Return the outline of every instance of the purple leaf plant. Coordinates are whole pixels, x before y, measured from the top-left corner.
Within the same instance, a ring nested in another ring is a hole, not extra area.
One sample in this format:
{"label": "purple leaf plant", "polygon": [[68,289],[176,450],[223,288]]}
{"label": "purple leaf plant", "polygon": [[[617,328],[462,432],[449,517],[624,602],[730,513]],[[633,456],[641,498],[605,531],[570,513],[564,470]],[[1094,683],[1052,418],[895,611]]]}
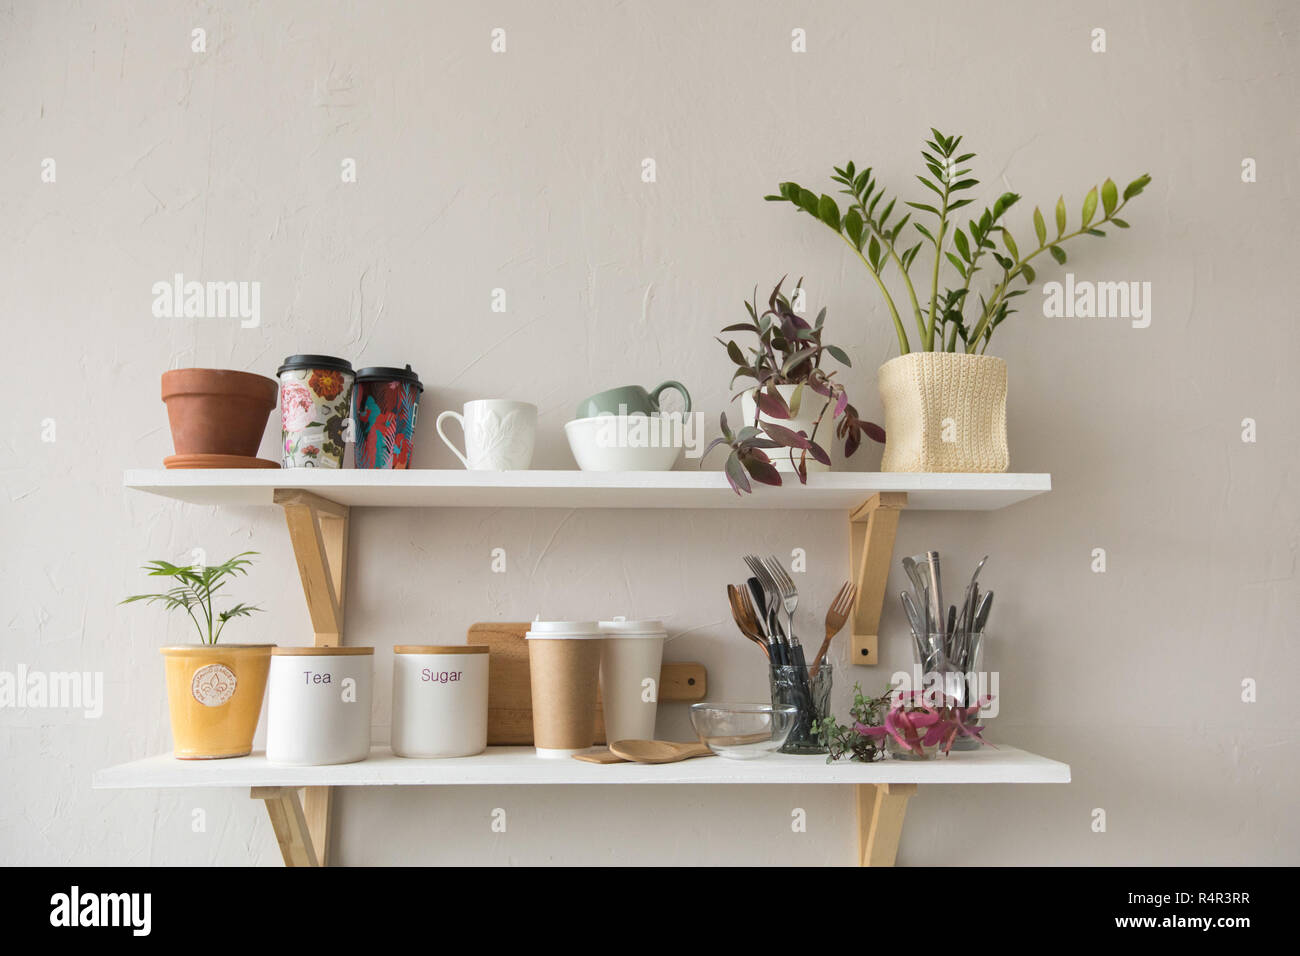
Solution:
{"label": "purple leaf plant", "polygon": [[[781,475],[773,465],[769,451],[787,455],[801,483],[806,484],[808,457],[829,467],[830,456],[816,438],[828,410],[835,425],[835,436],[844,442],[844,457],[850,457],[860,446],[864,436],[882,444],[886,434],[879,425],[861,419],[849,400],[844,386],[835,379],[836,371],[821,368],[825,355],[848,368],[851,364],[848,355],[839,347],[821,342],[826,313],[824,307],[811,324],[796,313],[783,291],[784,277],[771,292],[766,309],[760,313],[756,289],[753,300],[745,303],[750,320],[725,327],[722,333],[745,332],[756,336],[756,342],[746,350],[733,339],[718,339],[736,366],[731,385],[742,379],[752,380],[733,399],[749,391],[755,402],[755,420],[733,431],[724,412],[720,418],[722,436],[711,441],[703,455],[722,443],[731,449],[723,469],[730,485],[737,494],[752,492],[751,482],[781,486]],[[809,391],[824,400],[810,431],[790,429],[771,420],[792,420],[805,400]],[[789,403],[777,389],[778,384],[798,386]],[[801,287],[801,280],[795,286],[796,296]]]}

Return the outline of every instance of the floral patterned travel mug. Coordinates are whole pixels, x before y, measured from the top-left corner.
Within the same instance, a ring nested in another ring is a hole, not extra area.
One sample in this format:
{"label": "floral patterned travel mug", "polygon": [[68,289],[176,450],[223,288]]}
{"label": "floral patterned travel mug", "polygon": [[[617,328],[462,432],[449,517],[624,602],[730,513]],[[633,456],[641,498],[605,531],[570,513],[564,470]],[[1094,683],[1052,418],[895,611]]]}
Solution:
{"label": "floral patterned travel mug", "polygon": [[288,357],[278,370],[282,424],[282,464],[284,468],[313,467],[336,469],[342,468],[345,443],[352,440],[351,397],[355,375],[349,361],[331,356],[303,354]]}
{"label": "floral patterned travel mug", "polygon": [[358,370],[355,380],[353,410],[355,441],[355,466],[359,469],[407,469],[410,463],[417,412],[423,387],[417,375],[408,364],[404,369],[389,367],[369,367]]}

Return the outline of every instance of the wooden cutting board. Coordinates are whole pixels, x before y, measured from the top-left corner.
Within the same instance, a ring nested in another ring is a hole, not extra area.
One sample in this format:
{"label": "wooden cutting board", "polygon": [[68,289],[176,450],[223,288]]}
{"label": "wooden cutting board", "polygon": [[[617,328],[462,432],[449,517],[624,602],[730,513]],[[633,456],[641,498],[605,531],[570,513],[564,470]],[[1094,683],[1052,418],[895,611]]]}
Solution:
{"label": "wooden cutting board", "polygon": [[[468,643],[490,646],[488,721],[488,745],[533,745],[533,734],[528,647],[525,638],[530,623],[478,622],[468,629]],[[704,699],[707,689],[707,671],[703,664],[687,662],[663,662],[659,686],[659,702],[696,702]],[[603,716],[598,705],[596,743],[606,743]]]}

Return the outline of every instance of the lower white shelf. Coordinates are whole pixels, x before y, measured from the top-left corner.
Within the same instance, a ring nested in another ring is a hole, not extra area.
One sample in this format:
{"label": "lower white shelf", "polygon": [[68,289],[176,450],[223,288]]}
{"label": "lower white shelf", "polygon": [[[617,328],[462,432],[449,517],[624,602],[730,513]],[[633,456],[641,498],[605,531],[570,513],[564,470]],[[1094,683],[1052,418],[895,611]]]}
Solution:
{"label": "lower white shelf", "polygon": [[387,748],[375,748],[366,762],[320,767],[284,767],[269,764],[261,751],[247,757],[213,760],[178,760],[168,753],[104,769],[94,775],[93,786],[98,789],[423,786],[476,785],[685,784],[750,784],[789,785],[914,783],[919,784],[1062,784],[1070,782],[1069,765],[1011,747],[1000,746],[926,761],[890,760],[869,764],[841,761],[828,765],[824,757],[776,754],[750,762],[708,757],[660,765],[625,764],[597,765],[571,759],[555,760],[537,758],[532,747],[492,747],[478,756],[437,760],[398,758]]}

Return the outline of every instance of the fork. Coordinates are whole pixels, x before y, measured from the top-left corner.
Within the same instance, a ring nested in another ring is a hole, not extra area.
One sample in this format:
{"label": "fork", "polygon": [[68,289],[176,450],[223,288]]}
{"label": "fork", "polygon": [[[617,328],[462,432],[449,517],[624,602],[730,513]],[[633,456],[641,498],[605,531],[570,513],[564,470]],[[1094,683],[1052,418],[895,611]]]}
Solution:
{"label": "fork", "polygon": [[810,680],[816,677],[822,661],[828,650],[832,640],[843,627],[853,608],[856,598],[856,585],[847,581],[840,590],[826,615],[825,626],[826,635],[823,643],[817,653],[814,663],[808,672]]}
{"label": "fork", "polygon": [[776,608],[779,596],[779,589],[763,562],[757,555],[747,554],[743,558],[746,564],[757,579],[767,598],[768,614],[768,630],[772,637],[778,644],[782,642],[782,629],[776,616]]}
{"label": "fork", "polygon": [[795,635],[794,624],[794,613],[798,604],[798,591],[784,567],[775,556],[770,556],[763,562],[778,590],[780,599],[788,618],[789,624],[787,635],[792,645],[798,646],[799,642]]}

